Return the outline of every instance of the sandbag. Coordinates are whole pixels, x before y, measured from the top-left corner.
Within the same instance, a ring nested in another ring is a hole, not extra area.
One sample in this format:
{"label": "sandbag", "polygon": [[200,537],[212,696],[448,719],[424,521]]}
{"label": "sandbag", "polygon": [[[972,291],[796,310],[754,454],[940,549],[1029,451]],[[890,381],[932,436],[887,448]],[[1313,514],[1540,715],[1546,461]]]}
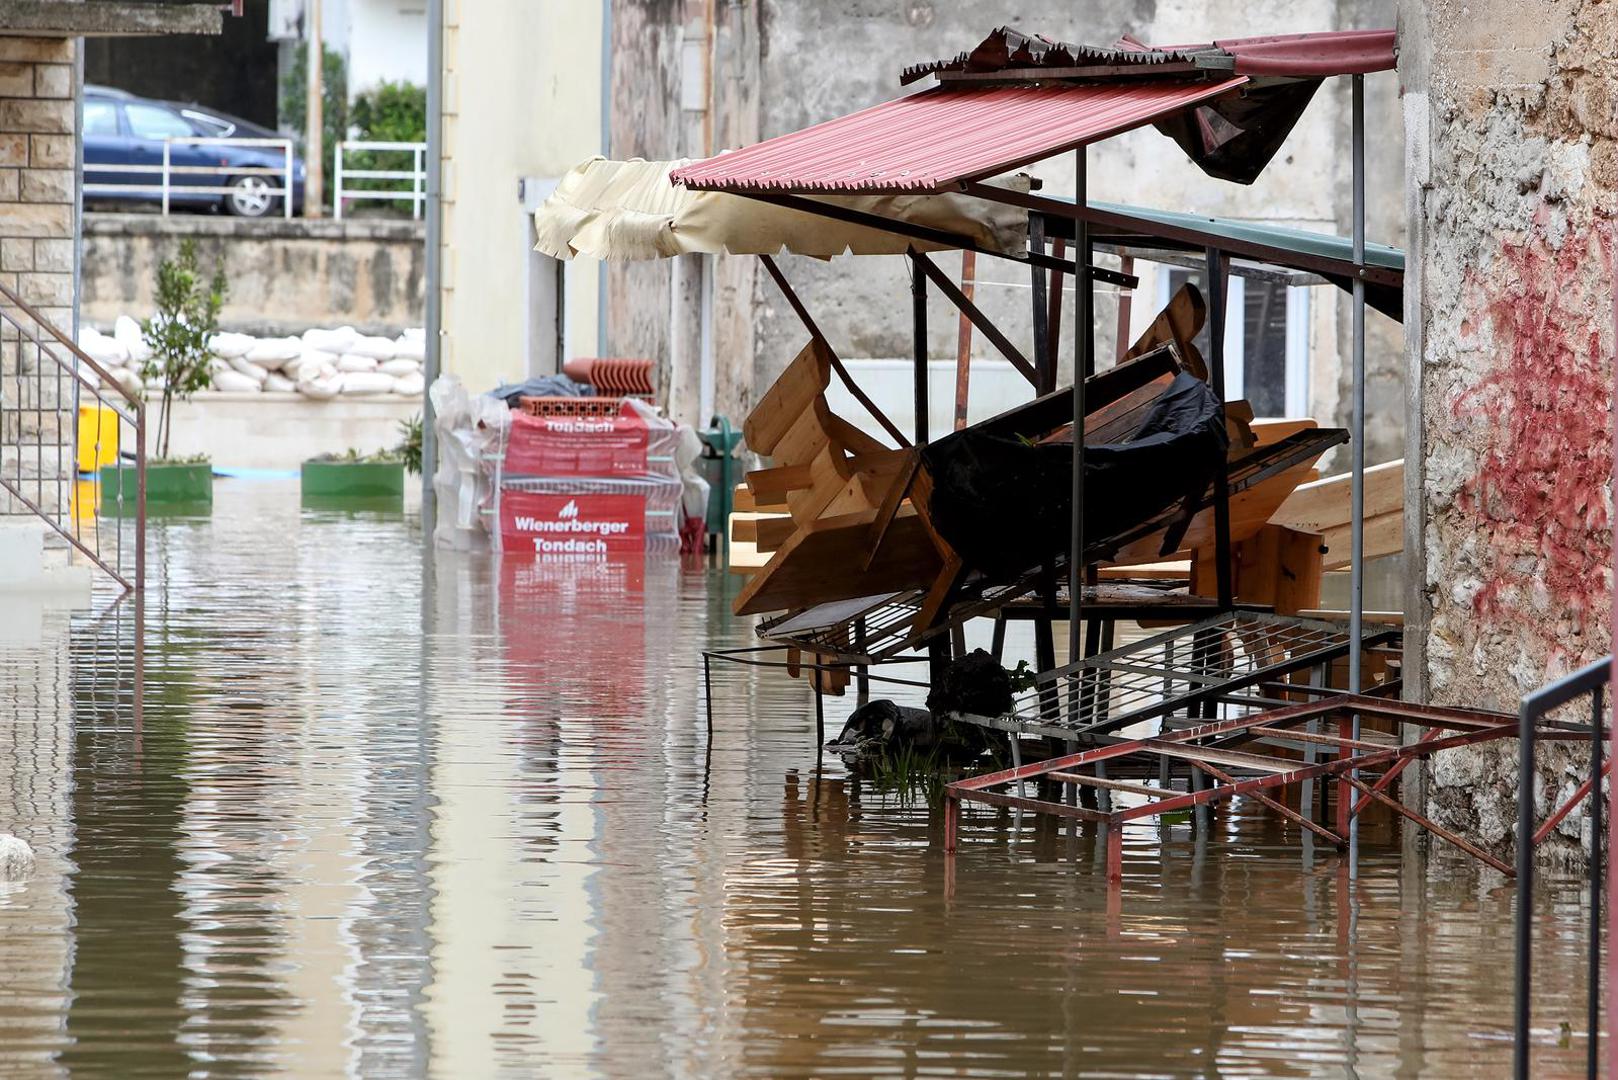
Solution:
{"label": "sandbag", "polygon": [[78,344],[83,351],[103,367],[120,367],[129,362],[129,353],[125,345],[115,338],[102,334],[90,327],[85,327],[80,332]]}
{"label": "sandbag", "polygon": [[303,344],[297,337],[264,339],[260,340],[244,354],[247,361],[259,367],[272,370],[280,368],[287,362],[300,356],[303,351]]}
{"label": "sandbag", "polygon": [[253,380],[256,384],[261,386],[268,376],[268,371],[264,368],[253,362],[247,356],[227,358],[226,362],[232,370]]}
{"label": "sandbag", "polygon": [[361,337],[352,327],[346,326],[335,330],[311,328],[302,335],[302,341],[307,348],[338,354],[345,352]]}
{"label": "sandbag", "polygon": [[261,382],[239,371],[233,369],[221,372],[214,376],[212,381],[214,389],[223,392],[259,392],[262,388]]}
{"label": "sandbag", "polygon": [[270,372],[263,385],[264,391],[287,392],[294,392],[297,388],[296,382],[279,372]]}
{"label": "sandbag", "polygon": [[377,336],[361,336],[345,349],[347,353],[369,357],[379,361],[392,359],[396,354],[397,347],[393,339]]}
{"label": "sandbag", "polygon": [[378,394],[391,392],[395,381],[393,377],[374,372],[344,372],[342,376],[341,394]]}
{"label": "sandbag", "polygon": [[420,396],[425,390],[425,380],[423,374],[418,371],[411,374],[395,377],[392,389],[393,393],[405,396]]}
{"label": "sandbag", "polygon": [[426,354],[425,337],[410,337],[408,330],[406,335],[401,335],[395,342],[395,357],[398,359],[424,362]]}
{"label": "sandbag", "polygon": [[300,380],[297,385],[298,392],[307,397],[319,400],[327,400],[335,397],[341,392],[346,375],[338,374]]}
{"label": "sandbag", "polygon": [[378,361],[373,357],[352,353],[347,353],[338,358],[336,365],[337,370],[342,372],[365,373],[375,373],[378,367]]}
{"label": "sandbag", "polygon": [[208,349],[214,356],[225,358],[244,356],[259,342],[253,335],[228,332],[217,332],[209,338]]}
{"label": "sandbag", "polygon": [[151,351],[144,339],[144,334],[139,323],[128,315],[120,315],[115,322],[113,337],[124,347],[132,361],[138,363],[151,357]]}
{"label": "sandbag", "polygon": [[413,374],[420,373],[421,365],[416,360],[402,359],[394,359],[381,362],[376,369],[382,373],[397,377]]}

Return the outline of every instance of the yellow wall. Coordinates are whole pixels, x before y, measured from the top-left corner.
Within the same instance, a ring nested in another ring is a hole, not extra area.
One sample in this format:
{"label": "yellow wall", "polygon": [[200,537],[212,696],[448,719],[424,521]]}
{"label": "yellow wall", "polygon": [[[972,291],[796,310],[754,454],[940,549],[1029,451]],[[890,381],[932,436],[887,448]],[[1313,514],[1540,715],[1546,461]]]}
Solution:
{"label": "yellow wall", "polygon": [[[518,184],[522,177],[559,177],[587,156],[601,152],[603,4],[597,0],[445,0],[442,167],[442,371],[458,375],[472,392],[490,389],[498,380],[516,380],[526,376],[524,268],[530,228],[519,201]],[[569,353],[595,355],[598,282],[593,262],[569,266]]]}

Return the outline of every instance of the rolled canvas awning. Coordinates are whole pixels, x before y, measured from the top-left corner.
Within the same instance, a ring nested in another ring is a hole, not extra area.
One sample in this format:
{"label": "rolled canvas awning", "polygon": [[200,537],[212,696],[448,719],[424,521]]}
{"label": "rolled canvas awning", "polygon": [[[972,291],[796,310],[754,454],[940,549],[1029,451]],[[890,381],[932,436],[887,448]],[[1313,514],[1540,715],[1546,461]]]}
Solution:
{"label": "rolled canvas awning", "polygon": [[[776,254],[784,251],[826,259],[843,254],[901,254],[909,250],[946,250],[949,244],[926,241],[733,194],[697,190],[671,182],[670,175],[689,161],[615,161],[595,156],[572,170],[535,214],[537,251],[564,260],[581,255],[597,259],[648,260],[686,254]],[[958,194],[837,197],[817,200],[883,218],[963,237],[984,249],[1018,257],[1026,255],[1027,215],[1017,208]]]}

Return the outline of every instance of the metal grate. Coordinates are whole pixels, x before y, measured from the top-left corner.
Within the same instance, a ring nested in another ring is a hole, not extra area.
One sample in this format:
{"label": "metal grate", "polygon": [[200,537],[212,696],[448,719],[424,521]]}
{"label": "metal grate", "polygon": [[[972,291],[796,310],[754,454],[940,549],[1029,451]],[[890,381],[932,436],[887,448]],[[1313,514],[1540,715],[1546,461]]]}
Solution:
{"label": "metal grate", "polygon": [[[1231,612],[1180,627],[1062,667],[1040,676],[1038,686],[1016,698],[1012,712],[1002,717],[967,717],[968,722],[1027,735],[1073,740],[1104,734],[1145,720],[1249,698],[1255,709],[1264,703],[1256,691],[1258,684],[1346,656],[1350,639],[1345,625],[1261,613]],[[1398,632],[1390,628],[1374,628],[1364,636],[1367,645],[1391,639]]]}

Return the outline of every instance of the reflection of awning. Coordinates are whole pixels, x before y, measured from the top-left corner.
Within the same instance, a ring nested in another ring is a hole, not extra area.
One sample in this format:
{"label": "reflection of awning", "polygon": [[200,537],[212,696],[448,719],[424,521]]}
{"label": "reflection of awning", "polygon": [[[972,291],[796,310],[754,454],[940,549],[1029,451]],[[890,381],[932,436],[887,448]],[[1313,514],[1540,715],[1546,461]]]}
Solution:
{"label": "reflection of awning", "polygon": [[937,87],[680,168],[672,178],[696,189],[793,193],[867,193],[942,192],[956,189],[960,183],[998,175],[1067,150],[1145,125],[1241,87],[1249,80],[1239,76],[1213,81],[1167,81],[1135,79],[1127,82],[1027,85],[961,89]]}
{"label": "reflection of awning", "polygon": [[[697,253],[776,254],[784,251],[826,259],[842,254],[901,254],[910,249],[941,250],[948,246],[845,222],[737,195],[692,190],[670,182],[669,173],[687,162],[614,161],[596,157],[573,169],[535,214],[538,251],[563,260],[579,255],[600,259],[645,260]],[[1020,257],[1026,256],[1027,213],[1013,207],[961,195],[882,195],[816,199],[891,220],[964,237],[984,249]]]}

